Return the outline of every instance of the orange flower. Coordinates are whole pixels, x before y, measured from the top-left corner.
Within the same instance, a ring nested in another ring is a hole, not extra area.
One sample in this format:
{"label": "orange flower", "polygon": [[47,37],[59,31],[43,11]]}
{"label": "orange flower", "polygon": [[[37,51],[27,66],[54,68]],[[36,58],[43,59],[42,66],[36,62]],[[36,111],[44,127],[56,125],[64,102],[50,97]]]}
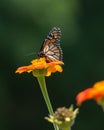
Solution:
{"label": "orange flower", "polygon": [[93,100],[97,101],[97,103],[103,106],[104,106],[104,80],[102,81],[100,81],[94,84],[92,88],[89,88],[81,92],[76,96],[77,104],[80,105],[85,101],[89,99],[95,99]]}
{"label": "orange flower", "polygon": [[28,73],[32,72],[34,76],[41,76],[39,75],[49,76],[52,74],[50,73],[55,73],[56,71],[61,72],[62,72],[62,68],[63,67],[59,66],[65,64],[61,61],[55,61],[48,63],[47,64],[45,58],[39,58],[41,59],[36,59],[32,61],[31,60],[31,64],[27,66],[23,66],[18,68],[16,71],[16,73],[20,73],[20,74],[24,72],[28,72]]}

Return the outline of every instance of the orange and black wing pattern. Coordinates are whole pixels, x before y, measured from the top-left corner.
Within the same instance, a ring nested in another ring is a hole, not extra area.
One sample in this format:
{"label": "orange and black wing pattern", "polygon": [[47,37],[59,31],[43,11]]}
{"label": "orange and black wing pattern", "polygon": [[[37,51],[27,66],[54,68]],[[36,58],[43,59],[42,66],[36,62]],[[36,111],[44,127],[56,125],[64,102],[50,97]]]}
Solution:
{"label": "orange and black wing pattern", "polygon": [[46,61],[47,62],[58,61],[62,61],[62,55],[63,57],[62,51],[60,46],[60,42],[61,32],[60,28],[56,27],[54,27],[47,36],[43,43],[39,53],[39,55],[38,53],[39,57],[45,57]]}

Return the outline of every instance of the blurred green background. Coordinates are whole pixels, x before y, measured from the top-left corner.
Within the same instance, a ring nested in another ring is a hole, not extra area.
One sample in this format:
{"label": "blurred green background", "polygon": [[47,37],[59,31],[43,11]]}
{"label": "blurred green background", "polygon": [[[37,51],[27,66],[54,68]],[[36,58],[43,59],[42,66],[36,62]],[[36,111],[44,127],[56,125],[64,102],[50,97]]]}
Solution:
{"label": "blurred green background", "polygon": [[[47,87],[53,106],[54,111],[58,107],[64,106],[68,107],[72,104],[76,105],[75,97],[77,93],[86,88],[91,86],[97,81],[104,80],[104,1],[90,0],[37,0],[1,0],[0,3],[0,56],[1,54],[0,71],[1,74],[0,81],[0,130],[53,130],[53,126],[43,118],[48,115],[48,112],[44,101],[36,78],[35,78],[30,74],[25,73],[20,75],[15,73],[16,68],[23,65],[28,65],[32,59],[37,57],[36,53],[38,52],[45,37],[54,26],[60,27],[62,32],[61,45],[63,51],[65,64],[63,68],[64,70],[62,74],[57,73],[47,78],[46,77]],[[72,130],[104,130],[104,114],[101,108],[92,100],[85,102],[80,109],[80,113],[79,113],[75,124],[72,128]],[[27,56],[32,53],[34,53],[33,55]]]}

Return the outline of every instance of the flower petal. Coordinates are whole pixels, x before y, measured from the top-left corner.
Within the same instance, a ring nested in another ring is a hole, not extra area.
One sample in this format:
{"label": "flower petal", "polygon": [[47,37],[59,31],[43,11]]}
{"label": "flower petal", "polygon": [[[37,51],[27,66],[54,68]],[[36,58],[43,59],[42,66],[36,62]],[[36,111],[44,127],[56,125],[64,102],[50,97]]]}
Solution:
{"label": "flower petal", "polygon": [[[20,74],[24,72],[31,72],[31,70],[34,74],[35,76],[35,71],[37,76],[38,76],[38,69],[39,71],[39,77],[41,73],[42,75],[46,76],[50,76],[52,72],[53,73],[54,73],[58,71],[58,72],[62,72],[62,68],[63,67],[59,66],[65,64],[61,61],[55,61],[48,63],[46,62],[45,58],[42,58],[38,59],[32,60],[30,65],[26,66],[19,67],[16,71],[16,73],[20,73]],[[40,71],[42,70],[42,74]],[[44,71],[46,73],[43,74]]]}
{"label": "flower petal", "polygon": [[32,70],[31,71],[30,66],[23,66],[21,67],[20,67],[16,70],[17,71],[15,72],[20,74],[24,72],[31,72]]}
{"label": "flower petal", "polygon": [[76,96],[77,104],[78,105],[83,104],[81,103],[89,99],[93,99],[97,101],[98,102],[100,102],[101,99],[101,102],[104,97],[104,80],[102,81],[100,81],[94,84],[92,88],[85,89],[85,90],[81,92]]}
{"label": "flower petal", "polygon": [[77,102],[78,107],[80,105],[85,101],[91,98],[92,96],[90,92],[92,91],[92,88],[89,88],[79,93],[76,98]]}

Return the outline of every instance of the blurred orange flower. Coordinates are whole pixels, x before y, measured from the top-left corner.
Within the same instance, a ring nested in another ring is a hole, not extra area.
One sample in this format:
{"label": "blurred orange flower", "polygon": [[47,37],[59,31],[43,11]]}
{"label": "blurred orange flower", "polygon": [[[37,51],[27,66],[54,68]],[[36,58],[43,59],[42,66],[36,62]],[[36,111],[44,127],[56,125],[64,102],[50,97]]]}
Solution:
{"label": "blurred orange flower", "polygon": [[80,105],[85,101],[89,99],[95,99],[93,100],[97,101],[97,103],[103,106],[104,106],[104,80],[102,81],[96,82],[93,86],[92,88],[89,88],[81,92],[76,96],[77,104],[78,105]]}
{"label": "blurred orange flower", "polygon": [[33,75],[38,76],[42,75],[46,76],[50,76],[52,72],[53,73],[54,73],[58,71],[58,72],[62,72],[62,68],[61,65],[65,64],[61,61],[55,61],[48,63],[46,62],[45,58],[42,58],[38,59],[32,60],[30,65],[26,66],[19,67],[16,71],[16,73],[19,73],[20,74],[24,72],[29,72],[27,73],[33,72]]}

